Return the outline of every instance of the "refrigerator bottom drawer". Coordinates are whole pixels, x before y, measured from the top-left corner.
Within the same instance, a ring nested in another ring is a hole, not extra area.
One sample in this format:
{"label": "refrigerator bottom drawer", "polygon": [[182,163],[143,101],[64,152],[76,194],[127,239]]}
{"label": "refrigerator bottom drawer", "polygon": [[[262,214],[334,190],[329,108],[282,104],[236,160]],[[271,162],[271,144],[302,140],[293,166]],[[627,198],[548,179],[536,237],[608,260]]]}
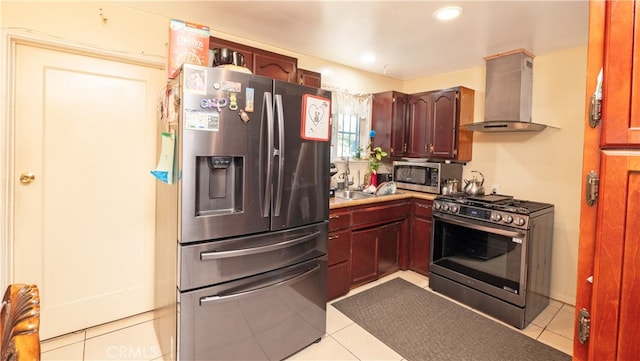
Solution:
{"label": "refrigerator bottom drawer", "polygon": [[327,253],[327,241],[328,221],[317,224],[280,231],[223,240],[217,240],[184,246],[179,246],[179,267],[178,286],[181,291],[185,291],[230,281],[284,267],[320,257]]}
{"label": "refrigerator bottom drawer", "polygon": [[198,290],[179,293],[178,336],[178,360],[280,360],[298,351],[322,337],[326,331],[326,256],[318,259],[235,281]]}

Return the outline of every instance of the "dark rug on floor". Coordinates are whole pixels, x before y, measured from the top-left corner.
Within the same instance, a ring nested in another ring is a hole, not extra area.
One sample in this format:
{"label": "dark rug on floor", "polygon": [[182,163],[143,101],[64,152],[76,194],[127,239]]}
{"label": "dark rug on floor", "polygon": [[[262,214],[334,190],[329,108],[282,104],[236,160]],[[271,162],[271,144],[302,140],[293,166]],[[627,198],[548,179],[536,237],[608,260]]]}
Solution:
{"label": "dark rug on floor", "polygon": [[332,304],[336,308],[402,356],[411,361],[445,360],[450,361],[464,360],[511,361],[568,361],[572,358],[564,353],[518,332],[515,328],[508,327],[487,318],[400,278],[396,278]]}

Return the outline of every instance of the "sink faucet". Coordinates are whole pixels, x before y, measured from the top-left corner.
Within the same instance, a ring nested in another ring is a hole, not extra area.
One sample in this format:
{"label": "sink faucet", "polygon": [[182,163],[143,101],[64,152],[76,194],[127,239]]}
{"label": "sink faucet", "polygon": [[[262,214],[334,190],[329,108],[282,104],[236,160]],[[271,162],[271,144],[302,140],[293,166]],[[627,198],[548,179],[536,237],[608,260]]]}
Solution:
{"label": "sink faucet", "polygon": [[354,184],[352,179],[349,178],[350,173],[349,164],[349,158],[347,155],[345,158],[345,169],[343,173],[343,177],[345,182],[345,188],[349,190],[349,186]]}

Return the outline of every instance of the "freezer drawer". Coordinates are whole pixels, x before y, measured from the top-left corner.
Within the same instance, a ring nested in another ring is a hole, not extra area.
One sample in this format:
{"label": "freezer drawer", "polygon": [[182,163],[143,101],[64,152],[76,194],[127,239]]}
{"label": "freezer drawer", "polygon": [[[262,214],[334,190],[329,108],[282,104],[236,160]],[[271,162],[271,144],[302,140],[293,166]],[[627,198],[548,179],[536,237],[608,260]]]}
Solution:
{"label": "freezer drawer", "polygon": [[178,293],[180,308],[178,316],[179,337],[178,342],[178,360],[280,360],[298,351],[322,337],[326,331],[326,256],[318,259],[236,281],[194,291]]}
{"label": "freezer drawer", "polygon": [[328,221],[314,225],[296,228],[290,230],[267,233],[251,236],[184,246],[180,246],[179,282],[178,286],[179,290],[184,291],[216,284],[257,274],[320,257],[327,253],[327,241]]}

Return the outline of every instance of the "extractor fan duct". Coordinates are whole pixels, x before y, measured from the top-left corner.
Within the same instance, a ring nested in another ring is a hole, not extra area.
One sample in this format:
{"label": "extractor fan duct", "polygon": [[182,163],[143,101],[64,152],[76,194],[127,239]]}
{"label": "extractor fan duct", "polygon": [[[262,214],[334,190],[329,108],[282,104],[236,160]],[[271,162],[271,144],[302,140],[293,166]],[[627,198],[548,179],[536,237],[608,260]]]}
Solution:
{"label": "extractor fan duct", "polygon": [[540,131],[547,127],[543,124],[533,123],[531,117],[532,109],[533,55],[522,48],[512,51],[485,57],[486,64],[485,115],[485,121],[468,124],[464,128],[469,131],[486,132],[509,132]]}

